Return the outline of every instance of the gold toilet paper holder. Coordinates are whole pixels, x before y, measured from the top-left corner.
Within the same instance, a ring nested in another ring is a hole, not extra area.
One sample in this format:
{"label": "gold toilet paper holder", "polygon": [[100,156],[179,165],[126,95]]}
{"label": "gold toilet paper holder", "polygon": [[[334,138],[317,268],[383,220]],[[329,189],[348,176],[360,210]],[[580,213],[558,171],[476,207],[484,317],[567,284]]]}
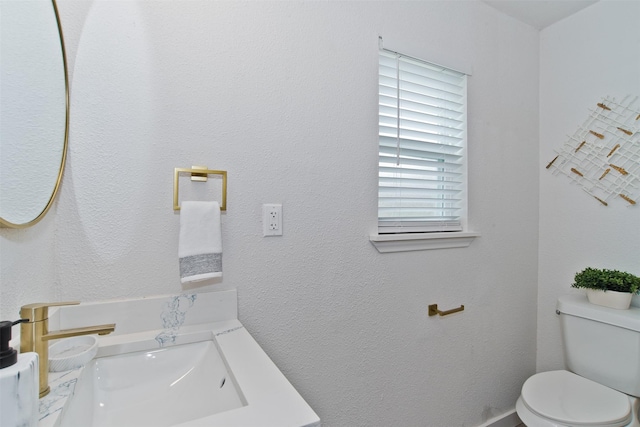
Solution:
{"label": "gold toilet paper holder", "polygon": [[464,310],[464,305],[461,305],[460,307],[444,311],[439,310],[437,304],[432,304],[428,306],[428,315],[431,316],[437,315],[444,316],[458,312],[460,312]]}

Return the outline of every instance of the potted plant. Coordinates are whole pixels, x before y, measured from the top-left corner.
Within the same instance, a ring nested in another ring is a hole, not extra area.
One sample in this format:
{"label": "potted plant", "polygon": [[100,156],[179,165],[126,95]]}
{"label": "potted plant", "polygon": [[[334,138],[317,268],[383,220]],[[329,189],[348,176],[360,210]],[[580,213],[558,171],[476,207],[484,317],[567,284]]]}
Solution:
{"label": "potted plant", "polygon": [[591,303],[618,309],[628,309],[632,298],[634,294],[640,294],[640,278],[632,274],[615,270],[587,268],[576,274],[572,286],[573,288],[585,288],[587,291],[587,297]]}

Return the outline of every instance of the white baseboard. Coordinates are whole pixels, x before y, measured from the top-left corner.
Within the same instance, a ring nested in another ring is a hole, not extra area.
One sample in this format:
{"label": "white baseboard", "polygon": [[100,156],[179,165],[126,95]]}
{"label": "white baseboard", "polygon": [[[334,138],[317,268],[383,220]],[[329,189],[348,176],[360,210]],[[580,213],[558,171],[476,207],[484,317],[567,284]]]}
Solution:
{"label": "white baseboard", "polygon": [[523,423],[522,422],[514,409],[491,419],[477,427],[515,427]]}

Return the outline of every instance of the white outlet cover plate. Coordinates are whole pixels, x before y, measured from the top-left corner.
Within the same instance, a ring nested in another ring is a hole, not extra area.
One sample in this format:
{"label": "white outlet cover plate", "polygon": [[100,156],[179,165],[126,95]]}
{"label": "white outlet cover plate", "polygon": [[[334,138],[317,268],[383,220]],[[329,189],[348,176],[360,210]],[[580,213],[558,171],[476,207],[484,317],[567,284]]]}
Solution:
{"label": "white outlet cover plate", "polygon": [[276,236],[282,236],[282,204],[263,204],[262,211],[263,237]]}

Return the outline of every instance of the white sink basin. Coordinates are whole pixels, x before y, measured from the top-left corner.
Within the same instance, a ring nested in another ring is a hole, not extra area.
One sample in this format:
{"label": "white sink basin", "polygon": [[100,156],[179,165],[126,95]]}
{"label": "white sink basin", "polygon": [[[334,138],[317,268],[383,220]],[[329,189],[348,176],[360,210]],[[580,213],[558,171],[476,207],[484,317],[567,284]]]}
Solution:
{"label": "white sink basin", "polygon": [[98,337],[97,357],[83,367],[71,371],[50,373],[51,393],[40,400],[40,427],[316,427],[320,426],[320,419],[237,318],[237,295],[234,289],[213,292],[154,297],[63,306],[49,313],[50,329],[68,329],[96,324],[116,323],[115,333]]}
{"label": "white sink basin", "polygon": [[78,380],[74,398],[70,401],[61,421],[61,427],[91,426],[96,427],[110,427],[141,426],[167,427],[245,406],[245,401],[213,341],[205,341],[149,351],[145,351],[100,358],[92,361],[85,368]]}

